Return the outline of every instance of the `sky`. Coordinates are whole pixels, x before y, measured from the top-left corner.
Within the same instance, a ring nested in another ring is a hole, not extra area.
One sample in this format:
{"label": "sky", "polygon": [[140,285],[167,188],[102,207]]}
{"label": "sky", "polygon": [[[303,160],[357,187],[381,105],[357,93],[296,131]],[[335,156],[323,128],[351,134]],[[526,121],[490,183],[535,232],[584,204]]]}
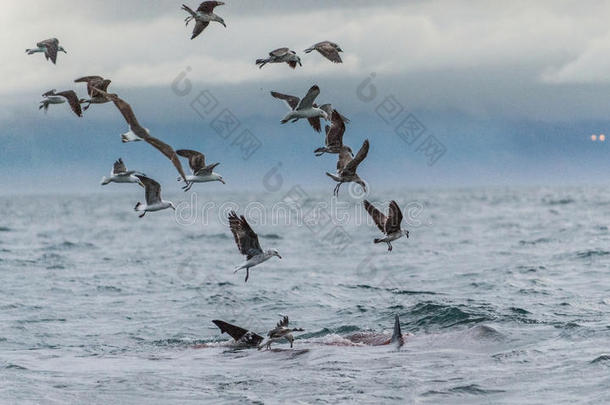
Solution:
{"label": "sky", "polygon": [[[328,102],[351,119],[343,141],[357,150],[366,138],[372,143],[369,155],[359,170],[362,178],[379,187],[442,187],[606,184],[608,142],[592,141],[590,135],[610,134],[610,27],[603,16],[610,15],[610,2],[600,1],[315,1],[228,1],[216,10],[228,27],[213,23],[198,37],[190,41],[191,26],[185,27],[181,1],[63,1],[27,3],[7,0],[0,15],[0,48],[2,52],[0,91],[0,185],[5,194],[48,192],[100,192],[99,182],[119,156],[129,167],[145,172],[172,191],[179,191],[172,164],[145,143],[121,144],[119,134],[128,130],[125,121],[112,104],[95,105],[79,119],[65,105],[53,106],[46,114],[37,108],[41,94],[50,89],[73,90],[85,97],[85,86],[72,82],[80,76],[96,74],[113,80],[109,88],[131,104],[141,124],[176,149],[187,148],[203,151],[209,161],[222,162],[218,169],[227,181],[226,189],[259,189],[270,172],[278,169],[287,183],[331,190],[334,185],[323,173],[335,170],[336,156],[314,157],[313,150],[323,144],[323,135],[314,133],[305,122],[279,124],[287,108],[268,94],[272,90],[302,96],[313,83],[321,86],[320,103]],[[254,60],[283,45],[296,50],[304,64],[294,71],[285,65],[255,66]],[[27,56],[23,50],[48,37],[57,37],[68,52],[58,56],[57,66],[45,61],[41,54]],[[302,50],[323,39],[341,44],[344,64],[333,64],[316,53],[304,54]],[[240,123],[233,131],[218,131],[218,118],[229,114]],[[209,113],[201,110],[202,100],[213,100]]]}

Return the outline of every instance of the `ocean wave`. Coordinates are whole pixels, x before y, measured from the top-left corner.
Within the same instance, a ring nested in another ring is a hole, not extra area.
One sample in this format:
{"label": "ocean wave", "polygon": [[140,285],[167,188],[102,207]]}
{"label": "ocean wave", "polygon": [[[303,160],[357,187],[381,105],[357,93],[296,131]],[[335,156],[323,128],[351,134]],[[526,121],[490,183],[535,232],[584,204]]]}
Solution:
{"label": "ocean wave", "polygon": [[406,319],[415,319],[409,323],[414,326],[423,327],[437,326],[442,328],[446,328],[464,324],[487,322],[495,319],[487,313],[481,312],[472,308],[461,305],[448,305],[430,302],[424,302],[415,305],[409,312],[408,316],[404,317]]}

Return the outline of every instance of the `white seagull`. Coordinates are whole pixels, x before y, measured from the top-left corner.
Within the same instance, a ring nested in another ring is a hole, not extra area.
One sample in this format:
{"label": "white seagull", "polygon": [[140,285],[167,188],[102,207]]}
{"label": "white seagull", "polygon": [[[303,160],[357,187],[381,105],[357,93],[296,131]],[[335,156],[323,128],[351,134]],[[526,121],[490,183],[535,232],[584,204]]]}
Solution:
{"label": "white seagull", "polygon": [[138,177],[136,177],[136,174],[143,175],[145,174],[135,171],[128,171],[124,163],[120,157],[118,160],[114,162],[113,167],[111,171],[110,178],[105,176],[102,178],[101,185],[106,185],[112,182],[117,183],[136,183],[144,187],[144,185]]}
{"label": "white seagull", "polygon": [[188,182],[177,154],[171,146],[156,138],[150,135],[150,131],[140,125],[130,105],[122,99],[116,94],[110,94],[98,88],[94,88],[100,95],[113,102],[125,119],[129,127],[129,132],[120,135],[123,142],[145,141],[165,155],[173,164],[183,180],[188,186]]}
{"label": "white seagull", "polygon": [[242,269],[246,269],[246,273],[245,282],[247,282],[249,275],[249,269],[257,265],[266,261],[272,257],[276,256],[281,259],[278,251],[274,249],[263,251],[259,243],[257,234],[252,229],[246,220],[244,216],[238,217],[235,211],[231,211],[228,216],[229,220],[229,225],[238,248],[241,253],[246,256],[246,261],[235,268],[234,273]]}
{"label": "white seagull", "polygon": [[88,104],[82,110],[87,110],[91,104],[101,104],[109,102],[110,100],[96,90],[96,88],[102,90],[106,93],[107,88],[111,81],[100,76],[92,75],[94,76],[87,76],[76,79],[75,82],[78,83],[85,82],[87,85],[87,92],[90,98],[88,99],[81,99],[80,102]]}
{"label": "white seagull", "polygon": [[[176,151],[177,154],[188,159],[190,167],[194,175],[187,175],[186,179],[189,183],[188,185],[183,187],[185,191],[188,191],[194,183],[201,183],[214,181],[218,181],[224,184],[226,184],[223,178],[220,174],[213,172],[213,169],[221,163],[214,163],[206,166],[205,161],[205,157],[202,153],[192,150],[181,149]],[[179,176],[178,181],[182,180]]]}
{"label": "white seagull", "polygon": [[259,69],[263,67],[266,63],[286,63],[293,69],[295,69],[297,65],[302,66],[300,58],[295,54],[297,53],[286,47],[283,47],[269,52],[269,58],[265,59],[257,59],[255,64],[259,66]]}
{"label": "white seagull", "polygon": [[365,200],[363,202],[366,210],[370,215],[379,229],[387,236],[384,238],[378,238],[374,239],[374,243],[380,243],[385,242],[388,246],[388,251],[392,251],[392,247],[391,242],[400,238],[403,236],[409,237],[409,230],[402,231],[400,226],[403,216],[401,211],[396,201],[392,200],[389,205],[389,212],[387,217],[373,206],[369,201]]}
{"label": "white seagull", "polygon": [[276,342],[282,339],[286,339],[290,343],[290,347],[293,347],[294,338],[291,332],[301,332],[305,330],[301,328],[288,328],[289,320],[288,316],[284,316],[277,324],[275,328],[269,331],[267,335],[268,337],[267,341],[260,344],[258,347],[259,350],[265,347],[269,350],[272,343]]}
{"label": "white seagull", "polygon": [[330,116],[327,110],[327,104],[319,107],[313,103],[321,91],[317,85],[313,85],[302,100],[297,97],[272,91],[271,94],[274,98],[280,99],[285,101],[291,111],[280,121],[283,124],[289,121],[295,122],[302,118],[307,118],[310,124],[316,132],[320,132],[321,128],[320,123],[320,117],[324,118],[326,121],[330,121]]}
{"label": "white seagull", "polygon": [[350,147],[343,145],[343,136],[346,128],[345,123],[345,118],[337,110],[333,110],[331,117],[331,126],[326,125],[325,130],[326,134],[324,147],[317,148],[314,152],[316,156],[320,156],[325,153],[336,154],[340,153],[344,149],[348,151],[353,157],[353,153]]}
{"label": "white seagull", "polygon": [[304,51],[305,53],[309,53],[316,50],[325,57],[329,60],[335,63],[342,63],[342,60],[338,52],[343,52],[341,48],[335,43],[328,41],[322,41],[312,46]]}
{"label": "white seagull", "polygon": [[44,109],[46,114],[50,104],[62,104],[67,101],[71,109],[78,117],[82,117],[82,110],[80,104],[81,101],[73,90],[70,90],[58,92],[54,89],[42,94],[43,100],[40,101],[39,109]]}
{"label": "white seagull", "polygon": [[53,64],[56,64],[57,55],[59,51],[63,52],[67,54],[66,50],[61,46],[59,44],[59,40],[56,38],[52,38],[41,41],[36,44],[36,48],[26,49],[26,53],[29,55],[36,53],[44,53],[46,60],[51,60]]}
{"label": "white seagull", "polygon": [[198,36],[209,24],[212,20],[218,22],[226,28],[224,20],[213,12],[214,8],[221,5],[224,5],[224,2],[216,1],[204,1],[199,6],[196,12],[187,6],[183,4],[182,9],[188,12],[191,15],[185,18],[186,26],[191,20],[195,20],[195,26],[192,33],[191,40]]}
{"label": "white seagull", "polygon": [[357,175],[356,171],[358,166],[367,156],[369,148],[369,142],[367,138],[354,158],[352,158],[350,153],[346,148],[340,149],[337,165],[337,173],[336,175],[326,172],[326,174],[338,183],[333,192],[335,196],[338,196],[340,185],[347,182],[354,182],[360,185],[366,193],[367,190],[365,182]]}
{"label": "white seagull", "polygon": [[162,200],[160,192],[161,192],[161,187],[159,183],[154,180],[142,175],[136,175],[137,178],[144,184],[146,204],[139,202],[135,205],[134,210],[143,213],[138,217],[142,218],[148,212],[160,211],[171,207],[175,212],[176,208],[175,205],[170,201]]}

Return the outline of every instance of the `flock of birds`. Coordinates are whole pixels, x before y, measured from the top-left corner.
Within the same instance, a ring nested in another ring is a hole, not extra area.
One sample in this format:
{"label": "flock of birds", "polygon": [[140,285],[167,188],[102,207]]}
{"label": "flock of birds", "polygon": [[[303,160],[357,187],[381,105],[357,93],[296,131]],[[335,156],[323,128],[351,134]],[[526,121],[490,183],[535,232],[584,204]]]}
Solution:
{"label": "flock of birds", "polygon": [[[116,94],[107,93],[111,81],[98,75],[76,78],[75,83],[86,83],[88,98],[79,98],[74,90],[57,91],[53,89],[44,93],[39,108],[46,112],[52,104],[68,104],[73,112],[79,117],[93,104],[113,103],[125,119],[130,130],[120,135],[122,142],[144,141],[154,147],[170,160],[179,174],[178,181],[184,181],[183,191],[191,190],[192,184],[216,181],[226,184],[223,177],[214,170],[220,163],[206,164],[204,153],[188,149],[174,150],[170,145],[151,135],[148,129],[140,125],[131,106]],[[325,153],[338,155],[336,173],[326,173],[336,184],[333,193],[337,197],[342,183],[355,182],[367,193],[366,182],[357,175],[357,169],[369,152],[369,139],[365,140],[355,156],[351,148],[343,143],[343,137],[349,120],[329,104],[318,105],[314,102],[320,93],[320,88],[314,84],[303,98],[272,91],[271,96],[285,102],[290,109],[280,123],[294,122],[305,118],[316,132],[321,132],[321,118],[331,124],[325,126],[325,145],[313,151],[317,157]],[[129,170],[120,157],[114,164],[109,177],[103,177],[101,184],[118,183],[136,183],[145,189],[145,203],[138,202],[134,208],[141,219],[148,212],[160,211],[169,208],[176,209],[174,203],[161,198],[161,184],[139,171]],[[244,216],[232,211],[228,215],[230,229],[240,252],[247,259],[235,269],[235,273],[245,268],[247,283],[251,268],[274,257],[282,258],[276,249],[262,250],[257,235]],[[404,236],[409,237],[409,232],[401,229],[403,215],[396,201],[391,201],[387,217],[368,201],[364,200],[364,207],[385,237],[374,239],[374,243],[387,243],[388,251],[392,250],[392,242]],[[211,22],[217,22],[226,27],[224,20],[214,13],[214,8],[225,3],[217,1],[203,1],[195,12],[184,4],[181,9],[189,13],[185,20],[187,26],[192,20],[196,23],[190,39],[196,39]],[[294,70],[297,65],[302,66],[300,57],[293,50],[283,47],[270,52],[268,58],[255,60],[260,69],[266,64],[286,63]],[[68,54],[55,37],[37,43],[35,48],[25,50],[27,54],[43,53],[46,59],[56,64],[59,51]],[[303,51],[309,53],[315,50],[333,63],[343,63],[339,53],[344,51],[335,42],[322,41]],[[292,332],[299,329],[288,329],[288,317],[284,317],[269,334],[268,348],[272,341],[282,338],[289,340],[292,348]],[[186,176],[179,157],[187,158],[192,174]]]}

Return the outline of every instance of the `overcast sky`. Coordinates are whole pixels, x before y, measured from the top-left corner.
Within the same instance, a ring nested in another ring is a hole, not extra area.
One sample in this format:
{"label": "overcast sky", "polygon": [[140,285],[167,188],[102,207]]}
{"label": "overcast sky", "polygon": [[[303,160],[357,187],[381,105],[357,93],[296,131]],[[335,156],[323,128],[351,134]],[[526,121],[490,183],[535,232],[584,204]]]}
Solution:
{"label": "overcast sky", "polygon": [[[367,136],[380,154],[377,162],[400,161],[406,171],[419,171],[424,185],[437,180],[442,185],[460,180],[467,184],[521,181],[528,168],[506,173],[512,159],[526,156],[549,142],[566,144],[551,151],[552,161],[540,166],[536,159],[518,162],[520,166],[534,164],[542,182],[554,173],[553,166],[588,159],[595,164],[606,161],[603,144],[584,144],[591,134],[608,131],[610,87],[610,2],[604,1],[273,1],[230,1],[215,10],[227,22],[227,29],[213,22],[197,39],[189,40],[192,26],[185,27],[181,1],[75,1],[31,2],[4,0],[0,20],[0,48],[2,52],[0,91],[0,167],[9,189],[28,191],[15,180],[15,168],[29,167],[43,170],[50,162],[68,158],[71,152],[87,153],[87,142],[82,140],[58,149],[56,143],[98,131],[108,142],[99,144],[101,161],[86,168],[92,172],[109,166],[107,159],[120,153],[126,157],[142,145],[129,149],[115,143],[127,126],[112,105],[94,106],[81,120],[71,115],[67,108],[52,108],[46,116],[36,108],[41,94],[50,89],[74,89],[84,96],[84,87],[73,83],[74,78],[95,73],[113,80],[110,88],[131,103],[141,122],[156,135],[178,147],[205,148],[222,154],[228,150],[213,133],[198,145],[176,145],[198,134],[210,133],[210,127],[188,107],[198,92],[208,89],[264,141],[268,153],[304,147],[303,165],[315,158],[309,154],[318,141],[304,123],[278,126],[286,108],[267,94],[270,89],[302,96],[314,82],[321,86],[320,102],[331,102],[353,121],[347,131],[356,149]],[[401,143],[402,153],[397,152],[394,124],[387,124],[374,113],[380,102],[392,95],[447,147],[447,155],[432,168],[411,149]],[[298,51],[304,66],[293,71],[286,66],[269,65],[259,71],[253,60],[282,45]],[[48,37],[58,37],[69,54],[59,54],[56,67],[39,55],[26,56],[23,50]],[[317,54],[303,55],[303,49],[326,38],[342,45],[344,64],[334,65]],[[358,86],[373,73],[377,98],[369,103],[358,97]],[[182,98],[173,93],[171,84],[186,69],[192,92]],[[578,163],[572,179],[579,180],[590,167]],[[265,160],[262,156],[247,163],[264,172]],[[227,164],[240,155],[211,158]],[[327,160],[324,165],[309,166],[332,170],[335,162]],[[499,155],[505,160],[500,167],[494,165]],[[133,160],[145,158],[136,151]],[[168,127],[179,133],[163,133]],[[68,164],[79,167],[76,159]]]}

